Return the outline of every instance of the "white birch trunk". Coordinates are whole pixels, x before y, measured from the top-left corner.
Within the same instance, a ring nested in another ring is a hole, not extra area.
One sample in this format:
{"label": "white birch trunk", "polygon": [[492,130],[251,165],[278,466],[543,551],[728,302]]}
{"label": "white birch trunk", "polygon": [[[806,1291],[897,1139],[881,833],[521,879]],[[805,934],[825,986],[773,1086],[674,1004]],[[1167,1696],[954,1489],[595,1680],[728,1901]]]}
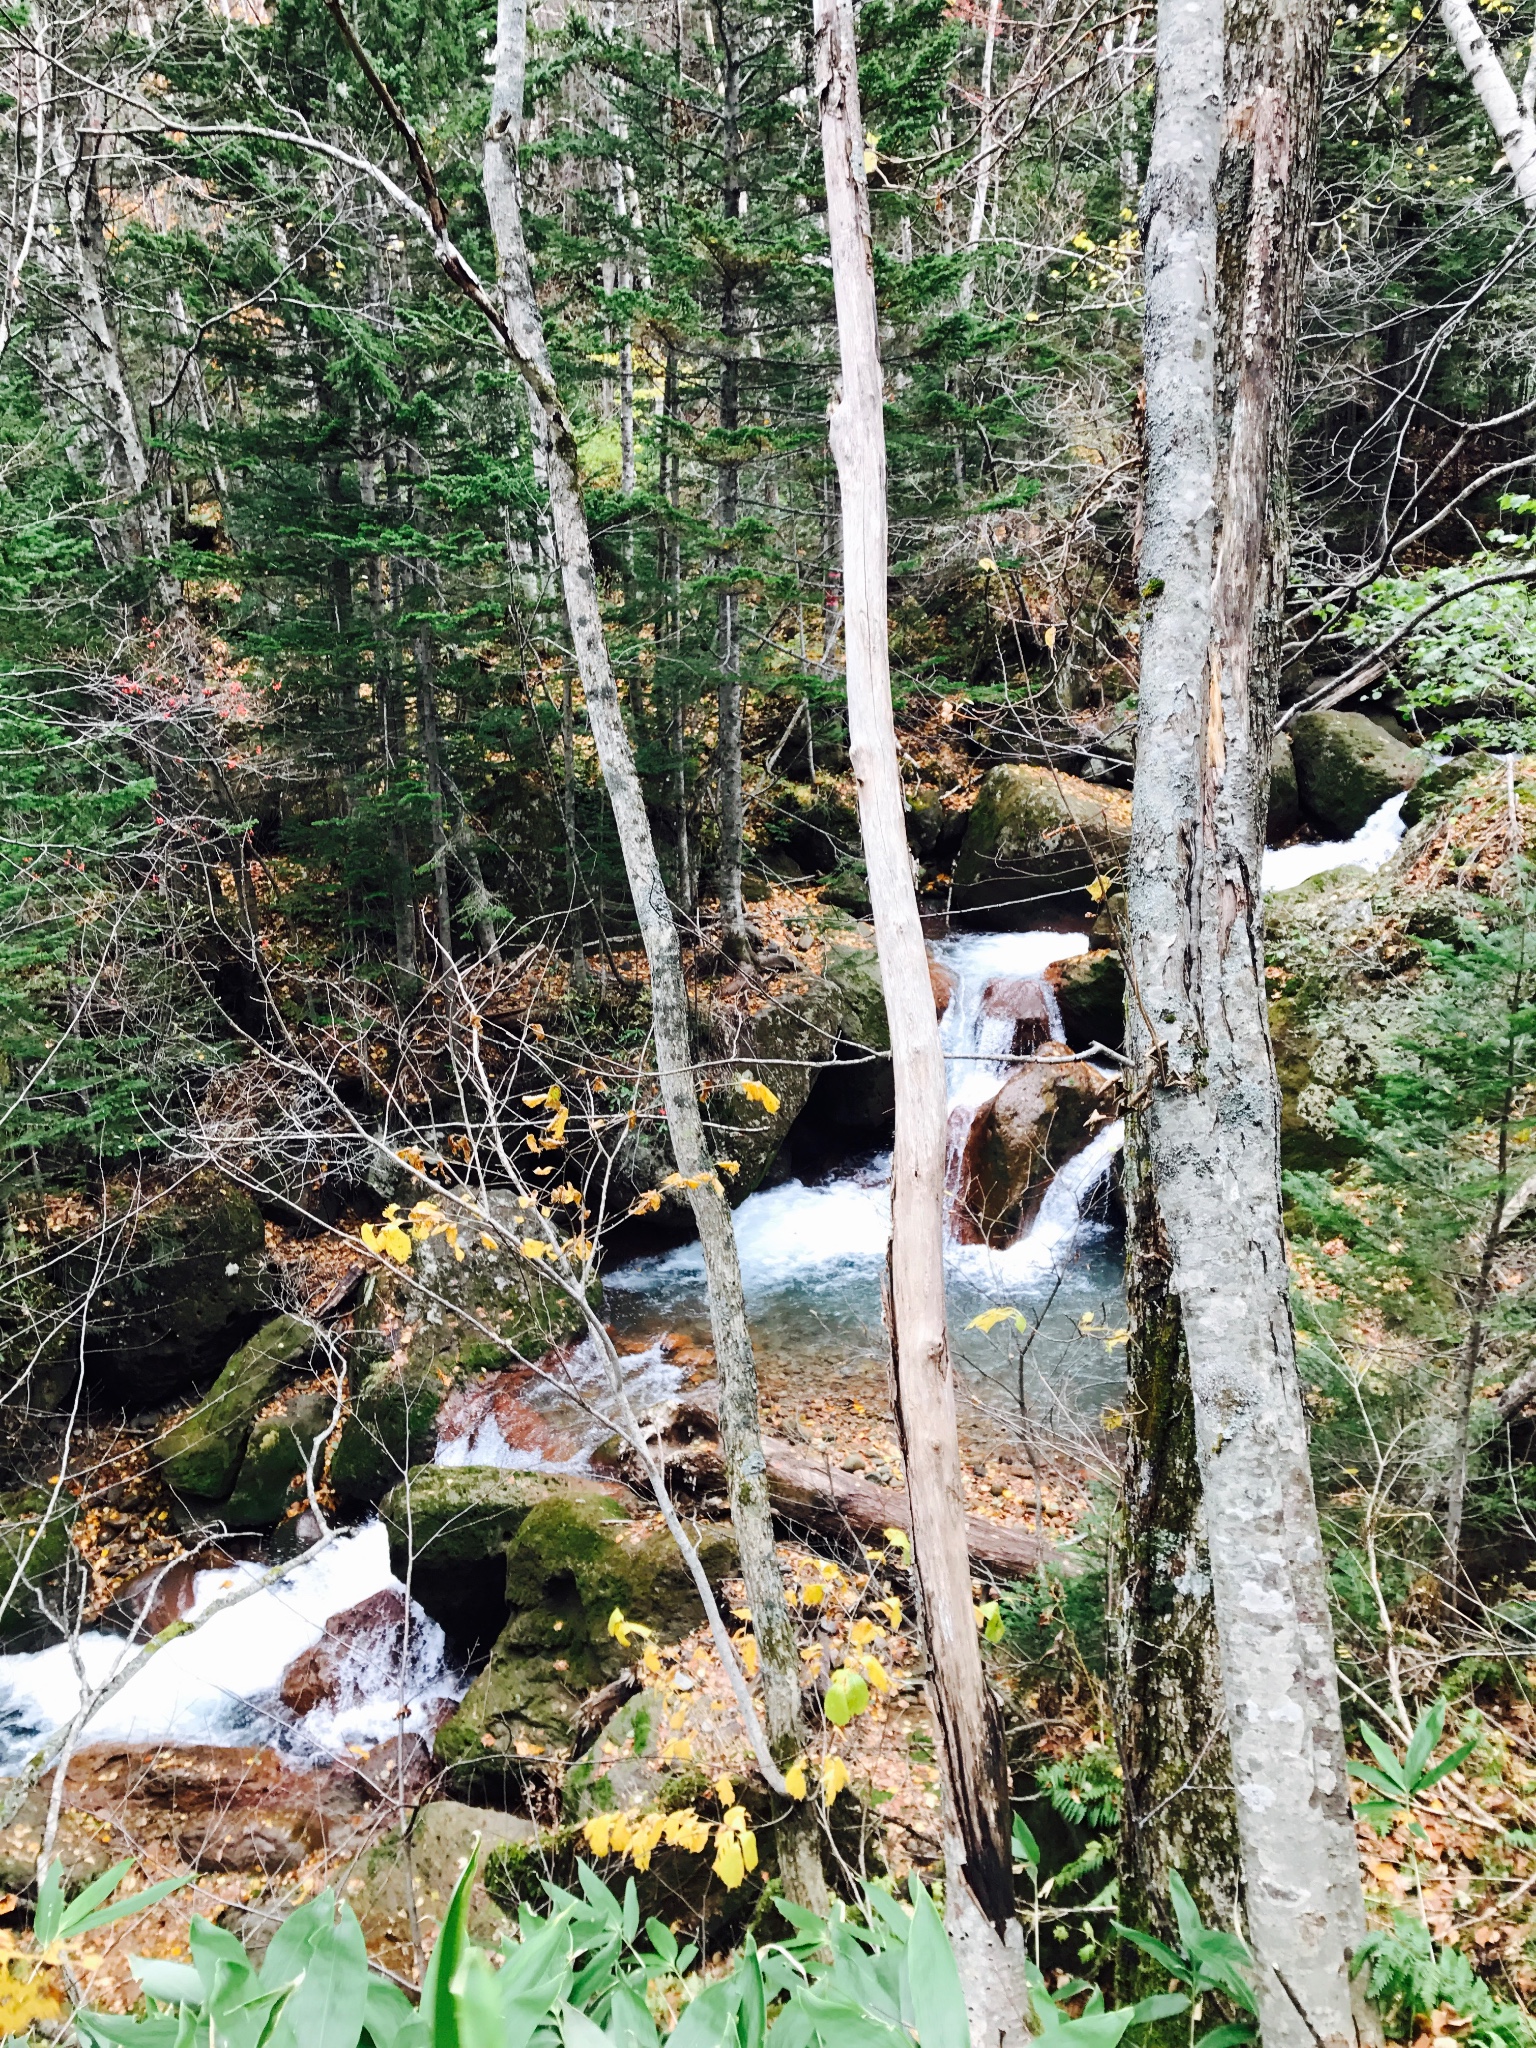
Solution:
{"label": "white birch trunk", "polygon": [[1527,78],[1527,99],[1523,105],[1469,0],[1440,0],[1440,17],[1500,145],[1513,179],[1515,192],[1527,210],[1536,215],[1536,119],[1532,106],[1532,84],[1536,77],[1536,43]]}
{"label": "white birch trunk", "polygon": [[[1262,653],[1277,593],[1270,491],[1284,424],[1327,10],[1312,0],[1234,11],[1239,35],[1228,45],[1222,0],[1162,0],[1157,29],[1157,105],[1145,201],[1145,363],[1147,455],[1138,755],[1128,882],[1132,1082],[1187,1349],[1251,1943],[1257,1957],[1265,2048],[1344,2048],[1356,2038],[1348,1961],[1364,1929],[1321,1548],[1293,1341],[1279,1188],[1278,1099],[1267,1029],[1259,884],[1274,694]],[[1251,191],[1236,253],[1218,240],[1224,148],[1251,163]]]}
{"label": "white birch trunk", "polygon": [[891,1035],[896,1094],[888,1305],[896,1412],[906,1469],[931,1705],[943,1778],[947,1921],[958,1953],[975,2048],[1022,2040],[1026,2034],[1020,1932],[1014,1915],[1007,1774],[997,1710],[986,1685],[974,1619],[952,1370],[945,1321],[943,1191],[946,1108],[943,1063],[906,833],[890,687],[887,606],[887,513],[883,399],[852,0],[816,0],[816,61],[841,364],[841,391],[831,413],[831,439],[841,490],[847,692],[851,753]]}
{"label": "white birch trunk", "polygon": [[[543,412],[553,533],[577,669],[648,960],[658,1075],[678,1172],[697,1183],[689,1192],[706,1269],[721,1399],[721,1432],[732,1514],[760,1658],[768,1735],[780,1772],[804,1747],[797,1652],[775,1550],[757,1405],[757,1381],[732,1220],[708,1149],[695,1088],[680,944],[603,636],[599,594],[579,485],[575,440],[554,382],[522,233],[516,150],[521,121],[526,47],[525,0],[499,0],[494,82],[483,164],[484,189],[498,258],[501,311],[515,364]],[[790,1895],[814,1907],[826,1903],[819,1851],[809,1814],[791,1809],[780,1829],[780,1870]]]}
{"label": "white birch trunk", "polygon": [[[980,245],[985,226],[988,196],[996,147],[994,131],[992,81],[997,30],[1000,21],[1002,0],[990,0],[984,46],[981,76],[981,104],[975,189],[968,233],[968,248],[973,258]],[[961,309],[969,309],[974,293],[974,261],[961,283],[957,301]]]}

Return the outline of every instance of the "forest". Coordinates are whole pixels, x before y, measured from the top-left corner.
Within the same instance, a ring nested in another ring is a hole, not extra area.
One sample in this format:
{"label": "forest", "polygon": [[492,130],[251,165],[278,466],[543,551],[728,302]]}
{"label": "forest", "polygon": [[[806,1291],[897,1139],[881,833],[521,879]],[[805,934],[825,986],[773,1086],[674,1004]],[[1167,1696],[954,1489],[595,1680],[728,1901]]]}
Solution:
{"label": "forest", "polygon": [[4,0],[0,7],[0,2040],[91,2048],[890,2048],[1536,2048],[1536,949],[1536,11],[1516,0]]}

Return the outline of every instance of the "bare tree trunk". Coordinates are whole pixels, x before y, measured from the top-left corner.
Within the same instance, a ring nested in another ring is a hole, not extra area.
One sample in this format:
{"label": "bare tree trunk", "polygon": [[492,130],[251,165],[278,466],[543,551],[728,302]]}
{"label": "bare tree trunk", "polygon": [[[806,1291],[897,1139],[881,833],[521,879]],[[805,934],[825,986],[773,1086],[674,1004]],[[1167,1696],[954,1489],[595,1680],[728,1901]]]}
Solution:
{"label": "bare tree trunk", "polygon": [[[1145,597],[1128,915],[1130,1093],[1147,1170],[1134,1230],[1145,1248],[1152,1200],[1188,1375],[1246,1895],[1266,2048],[1344,2048],[1356,2038],[1349,1963],[1364,1927],[1323,1562],[1294,1347],[1279,1185],[1278,1096],[1266,1022],[1260,882],[1285,551],[1271,496],[1282,462],[1330,9],[1319,0],[1235,0],[1225,21],[1222,0],[1162,0],[1157,27],[1157,104],[1144,207],[1147,479],[1141,574]],[[1134,1402],[1150,1411],[1149,1362],[1179,1356],[1170,1330],[1138,1327]]]}
{"label": "bare tree trunk", "polygon": [[[525,0],[499,0],[494,79],[483,166],[484,187],[498,261],[502,321],[513,360],[544,412],[552,521],[570,631],[587,710],[647,955],[659,1078],[676,1167],[686,1179],[705,1264],[720,1388],[721,1434],[732,1514],[761,1663],[768,1736],[780,1770],[804,1748],[798,1657],[777,1559],[758,1417],[757,1381],[731,1216],[707,1146],[695,1087],[681,949],[603,636],[598,589],[580,491],[575,439],[553,379],[522,234],[516,148],[521,119],[526,42]],[[790,1895],[814,1906],[826,1901],[818,1848],[809,1812],[794,1808],[781,1827],[781,1872]]]}
{"label": "bare tree trunk", "polygon": [[1530,103],[1536,94],[1536,44],[1526,80],[1526,104],[1522,104],[1470,0],[1440,0],[1440,17],[1500,145],[1513,179],[1515,192],[1529,213],[1536,214],[1536,111]]}
{"label": "bare tree trunk", "polygon": [[[1001,0],[990,0],[983,54],[981,77],[981,100],[975,188],[967,244],[973,260],[985,228],[988,196],[996,150],[993,110],[993,71],[996,37],[1001,14]],[[974,293],[974,259],[959,287],[958,304],[962,310],[970,307]]]}
{"label": "bare tree trunk", "polygon": [[816,0],[816,66],[842,376],[830,434],[841,488],[848,707],[851,751],[891,1035],[896,1098],[888,1300],[895,1404],[911,1506],[914,1559],[929,1672],[928,1689],[943,1774],[947,1920],[957,1949],[976,2048],[1025,2038],[1021,1937],[1014,1909],[1008,1776],[998,1709],[985,1681],[973,1611],[953,1379],[945,1321],[943,1191],[946,1115],[944,1068],[905,826],[890,686],[887,604],[887,503],[882,381],[852,0]]}
{"label": "bare tree trunk", "polygon": [[431,635],[423,624],[415,636],[418,710],[428,789],[431,855],[438,928],[438,941],[444,966],[453,961],[452,902],[448,871],[448,837],[445,824],[446,792],[438,718]]}
{"label": "bare tree trunk", "polygon": [[[737,960],[750,960],[752,952],[742,893],[743,817],[742,776],[742,692],[736,589],[723,587],[718,600],[719,664],[717,768],[720,822],[719,885],[722,950]],[[715,0],[714,12],[722,57],[722,213],[728,223],[738,219],[742,196],[739,165],[740,61],[722,0]],[[722,338],[718,421],[723,435],[733,435],[739,424],[739,382],[740,312],[727,248],[722,276],[720,321]],[[729,443],[719,477],[717,517],[722,534],[735,526],[739,512],[740,470]],[[721,554],[717,566],[729,572],[731,555]]]}
{"label": "bare tree trunk", "polygon": [[562,677],[561,713],[562,767],[562,824],[566,842],[568,921],[567,941],[570,953],[573,990],[583,990],[588,980],[583,896],[578,856],[575,794],[574,715],[572,677],[568,667]]}

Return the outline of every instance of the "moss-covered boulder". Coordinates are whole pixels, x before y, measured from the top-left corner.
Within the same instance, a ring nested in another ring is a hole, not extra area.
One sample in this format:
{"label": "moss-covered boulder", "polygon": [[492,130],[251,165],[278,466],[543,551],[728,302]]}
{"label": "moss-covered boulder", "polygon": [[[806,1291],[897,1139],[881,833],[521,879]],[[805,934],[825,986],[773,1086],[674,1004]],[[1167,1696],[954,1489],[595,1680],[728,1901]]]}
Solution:
{"label": "moss-covered boulder", "polygon": [[1278,733],[1273,741],[1266,827],[1266,844],[1276,845],[1297,829],[1301,815],[1300,800],[1292,741],[1287,733]]}
{"label": "moss-covered boulder", "polygon": [[1301,805],[1307,817],[1317,826],[1340,835],[1352,835],[1380,807],[1395,795],[1411,790],[1425,771],[1427,760],[1422,751],[1405,745],[1364,714],[1325,710],[1297,716],[1290,729]]}
{"label": "moss-covered boulder", "polygon": [[584,1329],[584,1313],[559,1284],[513,1252],[483,1248],[477,1234],[460,1233],[461,1262],[441,1235],[415,1246],[409,1269],[376,1271],[367,1283],[355,1319],[349,1411],[328,1470],[338,1496],[349,1503],[374,1504],[414,1466],[430,1463],[435,1453],[438,1414],[447,1392],[466,1376],[538,1358]]}
{"label": "moss-covered boulder", "polygon": [[773,858],[777,851],[788,851],[801,873],[820,876],[837,870],[862,850],[856,800],[851,784],[820,774],[813,783],[780,783],[775,788],[772,809],[759,840],[767,863],[784,872],[782,862]]}
{"label": "moss-covered boulder", "polygon": [[252,1423],[274,1394],[307,1364],[315,1338],[310,1324],[285,1314],[271,1320],[230,1358],[207,1395],[189,1412],[159,1436],[155,1455],[167,1482],[177,1494],[199,1500],[222,1500],[230,1493],[240,1469]]}
{"label": "moss-covered boulder", "polygon": [[1410,827],[1446,808],[1464,785],[1495,765],[1490,757],[1479,750],[1444,760],[1429,769],[1417,780],[1404,802],[1402,815],[1405,825]]}
{"label": "moss-covered boulder", "polygon": [[[436,1753],[441,1764],[475,1782],[517,1771],[519,1757],[565,1755],[571,1743],[573,1722],[585,1697],[616,1677],[636,1654],[609,1630],[614,1609],[671,1642],[699,1624],[704,1614],[691,1577],[667,1532],[638,1529],[610,1494],[568,1481],[562,1496],[542,1503],[527,1513],[506,1553],[505,1587],[509,1618],[459,1710],[437,1735]],[[735,1544],[728,1530],[709,1528],[699,1538],[700,1554],[713,1583],[735,1567]]]}
{"label": "moss-covered boulder", "polygon": [[1086,900],[1072,901],[1074,893],[1100,877],[1119,878],[1130,844],[1130,800],[1126,794],[1039,766],[1017,763],[995,766],[986,777],[973,807],[954,873],[954,901],[959,908],[993,907],[1017,914],[1040,899],[1050,899],[1055,909],[1087,908]]}
{"label": "moss-covered boulder", "polygon": [[667,1738],[669,1703],[663,1693],[645,1688],[619,1708],[605,1724],[588,1750],[567,1771],[561,1796],[564,1819],[577,1822],[599,1813],[662,1808],[672,1783],[686,1774],[697,1780],[700,1774],[695,1766],[663,1758],[662,1751]]}
{"label": "moss-covered boulder", "polygon": [[[303,1478],[313,1449],[333,1426],[336,1405],[334,1388],[328,1383],[295,1389],[277,1409],[257,1417],[251,1427],[233,1491],[221,1507],[223,1519],[231,1528],[263,1528],[279,1521],[304,1491]],[[316,1457],[317,1479],[323,1478],[323,1451]]]}
{"label": "moss-covered boulder", "polygon": [[0,1496],[0,1648],[7,1652],[34,1649],[57,1639],[58,1631],[45,1612],[45,1606],[59,1610],[73,1556],[71,1533],[77,1509],[73,1498],[61,1492],[56,1501],[48,1488],[27,1488]]}
{"label": "moss-covered boulder", "polygon": [[1046,978],[1055,993],[1067,1042],[1076,1049],[1085,1049],[1096,1042],[1112,1049],[1120,1047],[1124,1035],[1125,977],[1119,952],[1103,948],[1059,962],[1048,968]]}
{"label": "moss-covered boulder", "polygon": [[[116,1250],[121,1262],[93,1295],[86,1351],[95,1378],[109,1398],[135,1409],[157,1404],[203,1379],[250,1332],[260,1310],[260,1282],[266,1261],[263,1218],[251,1194],[215,1171],[207,1169],[185,1176],[122,1219]],[[82,1275],[95,1273],[97,1248],[94,1238],[72,1258]]]}
{"label": "moss-covered boulder", "polygon": [[[575,1483],[563,1476],[479,1466],[445,1467],[422,1466],[383,1497],[378,1510],[389,1535],[391,1570],[458,1647],[472,1652],[490,1647],[508,1617],[506,1552],[529,1513],[547,1500],[568,1496]],[[624,1514],[626,1497],[593,1484],[591,1494],[608,1500],[607,1512]]]}

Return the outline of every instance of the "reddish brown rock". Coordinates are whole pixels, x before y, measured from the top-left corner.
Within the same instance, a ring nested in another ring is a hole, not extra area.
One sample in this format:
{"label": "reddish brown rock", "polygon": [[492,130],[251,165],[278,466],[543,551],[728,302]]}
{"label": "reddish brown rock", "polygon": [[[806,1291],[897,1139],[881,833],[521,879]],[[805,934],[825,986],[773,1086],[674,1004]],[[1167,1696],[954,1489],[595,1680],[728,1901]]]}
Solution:
{"label": "reddish brown rock", "polygon": [[[293,1769],[267,1748],[165,1744],[88,1746],[70,1761],[64,1796],[66,1824],[62,1853],[73,1878],[80,1881],[121,1854],[142,1855],[152,1843],[198,1869],[270,1872],[293,1867],[317,1850],[345,1848],[366,1820],[375,1793],[345,1769]],[[46,1813],[51,1779],[33,1788],[0,1848],[0,1867],[10,1874],[9,1856],[37,1858],[36,1835]]]}
{"label": "reddish brown rock", "polygon": [[1060,1043],[1047,1043],[1037,1048],[1043,1058],[1020,1068],[975,1116],[964,1150],[958,1204],[968,1240],[1001,1247],[1012,1243],[1034,1218],[1055,1171],[1088,1142],[1103,1119],[1113,1084]]}
{"label": "reddish brown rock", "polygon": [[989,981],[983,991],[981,1002],[982,1013],[986,1017],[1013,1021],[1012,1043],[1005,1049],[1014,1053],[1033,1051],[1052,1038],[1052,1022],[1047,994],[1039,979],[999,976]]}
{"label": "reddish brown rock", "polygon": [[389,1587],[328,1618],[321,1641],[300,1655],[285,1670],[279,1691],[284,1704],[299,1717],[322,1705],[341,1711],[361,1703],[368,1693],[370,1676],[376,1681],[380,1668],[398,1664],[405,1654],[407,1606],[403,1593]]}
{"label": "reddish brown rock", "polygon": [[956,977],[950,970],[930,957],[928,963],[929,978],[937,1016],[942,1021],[953,998],[957,985]]}

